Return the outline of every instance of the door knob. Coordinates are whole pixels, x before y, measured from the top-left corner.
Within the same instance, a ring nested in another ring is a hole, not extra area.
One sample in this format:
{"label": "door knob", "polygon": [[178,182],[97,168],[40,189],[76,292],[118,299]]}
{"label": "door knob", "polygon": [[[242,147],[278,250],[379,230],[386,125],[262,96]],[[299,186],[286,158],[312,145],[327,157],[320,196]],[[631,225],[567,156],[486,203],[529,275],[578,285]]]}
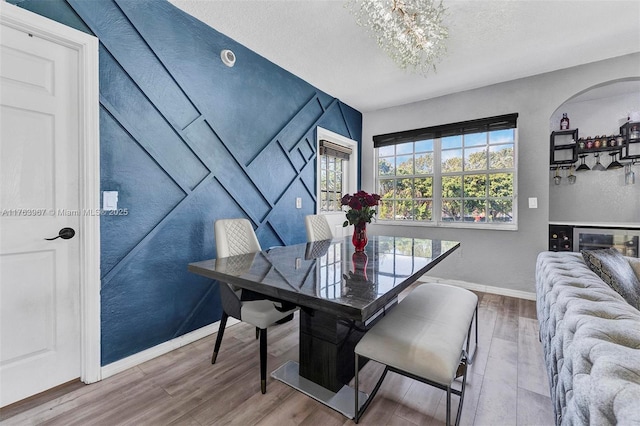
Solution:
{"label": "door knob", "polygon": [[59,232],[58,236],[51,238],[45,238],[45,240],[49,240],[50,241],[54,240],[58,238],[66,239],[70,239],[74,237],[75,233],[74,229],[70,228],[66,227],[68,228],[62,228]]}

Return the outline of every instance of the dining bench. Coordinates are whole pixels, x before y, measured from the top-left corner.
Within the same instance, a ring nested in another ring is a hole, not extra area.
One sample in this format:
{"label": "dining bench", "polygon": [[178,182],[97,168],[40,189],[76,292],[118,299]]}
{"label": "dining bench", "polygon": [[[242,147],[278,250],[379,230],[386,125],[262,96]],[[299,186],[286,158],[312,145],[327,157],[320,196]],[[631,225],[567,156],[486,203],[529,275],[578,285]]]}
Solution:
{"label": "dining bench", "polygon": [[[478,297],[469,290],[444,284],[429,283],[420,285],[413,290],[394,308],[375,324],[363,337],[355,347],[355,422],[357,423],[376,394],[388,371],[397,373],[442,389],[446,391],[446,424],[450,426],[451,410],[451,393],[460,397],[455,424],[459,423],[463,403],[467,374],[467,366],[472,363],[478,341]],[[359,357],[364,357],[385,365],[385,369],[370,395],[359,409],[358,392]],[[475,315],[475,342],[473,354],[469,353],[472,326]],[[462,384],[460,390],[452,388],[453,381],[462,375]]]}

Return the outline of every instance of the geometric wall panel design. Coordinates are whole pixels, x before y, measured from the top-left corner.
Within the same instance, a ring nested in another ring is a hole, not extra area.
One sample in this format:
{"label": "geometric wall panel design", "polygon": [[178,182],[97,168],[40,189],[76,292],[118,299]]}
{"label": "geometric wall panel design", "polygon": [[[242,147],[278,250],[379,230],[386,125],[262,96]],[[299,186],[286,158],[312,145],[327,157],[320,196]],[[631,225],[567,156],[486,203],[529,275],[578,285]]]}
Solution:
{"label": "geometric wall panel design", "polygon": [[[316,127],[320,126],[354,140],[361,142],[362,114],[162,0],[91,0],[11,1],[17,5],[99,37],[100,43],[100,116],[101,190],[119,190],[119,207],[128,209],[128,216],[101,217],[102,326],[102,366],[217,321],[221,314],[218,283],[187,272],[187,263],[216,256],[212,222],[220,218],[245,217],[250,220],[263,247],[305,242],[304,216],[313,213],[315,202],[315,154]],[[233,50],[237,59],[234,68],[223,66],[218,54],[225,48]],[[296,196],[303,198],[303,209],[294,209]]]}
{"label": "geometric wall panel design", "polygon": [[132,136],[135,140],[168,174],[176,179],[176,183],[187,191],[193,189],[203,178],[209,174],[208,170],[174,130],[167,119],[150,99],[105,48],[100,48],[100,68],[106,77],[100,79],[102,97],[102,104]]}
{"label": "geometric wall panel design", "polygon": [[[105,109],[101,107],[100,116],[100,131],[101,139],[109,143],[101,143],[101,189],[119,191],[118,206],[127,209],[128,213],[126,217],[104,215],[101,219],[101,269],[103,278],[116,265],[185,198],[185,193],[159,165]],[[121,226],[126,223],[126,230]],[[106,285],[103,279],[102,288]]]}

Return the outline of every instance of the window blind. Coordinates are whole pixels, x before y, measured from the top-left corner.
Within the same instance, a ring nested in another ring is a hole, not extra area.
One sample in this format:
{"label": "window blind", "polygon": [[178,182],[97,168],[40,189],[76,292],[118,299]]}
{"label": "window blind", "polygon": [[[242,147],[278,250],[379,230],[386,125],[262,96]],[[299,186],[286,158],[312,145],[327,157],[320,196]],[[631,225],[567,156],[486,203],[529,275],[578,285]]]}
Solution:
{"label": "window blind", "polygon": [[352,148],[348,147],[325,140],[320,139],[320,155],[325,155],[340,158],[345,160],[349,160],[349,158],[352,153]]}
{"label": "window blind", "polygon": [[447,124],[416,129],[373,136],[374,148],[378,148],[408,142],[438,138],[459,135],[483,132],[516,128],[518,113],[497,116]]}

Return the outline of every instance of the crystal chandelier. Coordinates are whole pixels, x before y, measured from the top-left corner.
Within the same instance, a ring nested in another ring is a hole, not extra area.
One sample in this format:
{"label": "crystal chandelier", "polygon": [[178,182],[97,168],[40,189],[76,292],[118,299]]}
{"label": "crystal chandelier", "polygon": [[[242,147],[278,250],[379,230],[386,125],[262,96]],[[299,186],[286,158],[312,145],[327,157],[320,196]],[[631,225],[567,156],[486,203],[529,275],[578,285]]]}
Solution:
{"label": "crystal chandelier", "polygon": [[357,23],[372,33],[380,47],[403,69],[409,68],[418,73],[426,75],[432,68],[435,72],[435,64],[446,51],[444,41],[448,36],[448,29],[441,24],[446,10],[440,1],[426,0],[348,0],[347,5],[355,16]]}

